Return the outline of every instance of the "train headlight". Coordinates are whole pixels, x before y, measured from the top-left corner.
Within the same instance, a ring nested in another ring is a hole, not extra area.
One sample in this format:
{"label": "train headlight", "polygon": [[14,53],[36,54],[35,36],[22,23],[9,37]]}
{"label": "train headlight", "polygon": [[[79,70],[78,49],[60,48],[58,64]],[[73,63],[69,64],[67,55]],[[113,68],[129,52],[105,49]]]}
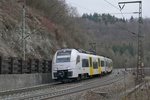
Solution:
{"label": "train headlight", "polygon": [[61,72],[58,72],[58,76],[60,77],[64,77],[65,73],[63,71],[59,71]]}
{"label": "train headlight", "polygon": [[57,71],[58,69],[59,68],[55,68],[53,69]]}
{"label": "train headlight", "polygon": [[70,67],[67,67],[68,70],[71,70]]}

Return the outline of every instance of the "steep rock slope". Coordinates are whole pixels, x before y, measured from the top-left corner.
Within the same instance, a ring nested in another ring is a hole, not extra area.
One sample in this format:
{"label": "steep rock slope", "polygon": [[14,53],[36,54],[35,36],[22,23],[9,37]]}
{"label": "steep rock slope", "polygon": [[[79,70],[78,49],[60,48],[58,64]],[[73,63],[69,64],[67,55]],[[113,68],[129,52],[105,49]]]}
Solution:
{"label": "steep rock slope", "polygon": [[[72,35],[70,31],[66,30],[67,28],[62,25],[55,22],[46,14],[44,13],[45,9],[37,9],[31,5],[29,4],[33,3],[31,1],[35,2],[37,0],[30,0],[32,1],[27,0],[26,11],[26,32],[25,37],[28,36],[26,39],[26,55],[27,57],[46,58],[52,58],[53,55],[56,50],[63,47],[79,47],[78,42],[81,42],[78,38],[76,34]],[[22,8],[23,4],[21,0],[20,1],[16,0],[1,0],[0,3],[0,54],[6,56],[14,56],[21,57],[22,55],[22,24],[23,16],[22,18],[23,13]],[[59,19],[61,20],[57,22],[60,22],[64,20],[62,19],[58,18],[55,20]],[[67,13],[68,15],[66,15],[69,19],[69,13]],[[42,2],[47,1],[45,0]],[[61,7],[61,2],[60,5]]]}

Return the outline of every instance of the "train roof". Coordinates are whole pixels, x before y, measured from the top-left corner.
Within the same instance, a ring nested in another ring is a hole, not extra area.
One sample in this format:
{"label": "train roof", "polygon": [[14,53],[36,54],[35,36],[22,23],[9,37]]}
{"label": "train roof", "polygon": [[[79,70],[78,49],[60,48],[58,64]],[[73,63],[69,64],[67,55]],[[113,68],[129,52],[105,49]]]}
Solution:
{"label": "train roof", "polygon": [[65,50],[76,50],[80,53],[91,54],[96,55],[96,53],[88,51],[82,49],[76,48],[61,48],[63,49],[59,49],[58,51]]}
{"label": "train roof", "polygon": [[102,58],[106,58],[112,60],[109,58],[104,56],[96,55],[96,53],[88,51],[82,49],[76,48],[61,48],[63,49],[59,49],[58,51],[65,50],[75,50],[79,52],[79,53],[88,54],[89,54],[101,57]]}

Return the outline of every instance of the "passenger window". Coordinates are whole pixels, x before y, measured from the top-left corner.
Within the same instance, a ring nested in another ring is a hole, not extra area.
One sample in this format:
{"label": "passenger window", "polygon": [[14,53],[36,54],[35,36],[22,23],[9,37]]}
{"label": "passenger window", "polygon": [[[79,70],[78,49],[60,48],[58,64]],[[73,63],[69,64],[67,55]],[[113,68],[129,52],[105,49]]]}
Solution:
{"label": "passenger window", "polygon": [[96,69],[98,68],[98,66],[97,62],[93,62],[93,68]]}
{"label": "passenger window", "polygon": [[108,62],[106,60],[106,67],[108,67]]}
{"label": "passenger window", "polygon": [[104,61],[101,61],[101,66],[104,67]]}
{"label": "passenger window", "polygon": [[78,64],[80,61],[80,56],[78,55],[76,60],[76,64]]}
{"label": "passenger window", "polygon": [[89,67],[89,65],[88,62],[89,64],[88,59],[82,59],[82,67]]}

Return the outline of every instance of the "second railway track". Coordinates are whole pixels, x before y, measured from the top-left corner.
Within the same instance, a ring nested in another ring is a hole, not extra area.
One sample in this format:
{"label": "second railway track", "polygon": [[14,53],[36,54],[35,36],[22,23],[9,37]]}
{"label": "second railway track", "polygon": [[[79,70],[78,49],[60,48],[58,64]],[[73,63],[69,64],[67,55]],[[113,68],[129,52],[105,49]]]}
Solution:
{"label": "second railway track", "polygon": [[[102,86],[108,85],[123,79],[124,72],[122,71],[121,70],[120,74],[115,73],[115,72],[110,75],[109,75],[105,77],[100,78],[102,79],[97,78],[95,79],[87,80],[75,83],[61,84],[60,83],[48,85],[38,88],[39,87],[27,89],[23,90],[25,91],[21,90],[20,91],[19,93],[15,91],[11,91],[11,92],[9,91],[8,93],[6,92],[0,95],[0,99],[3,100],[43,100],[56,97],[65,95],[79,92],[90,89]],[[57,85],[58,84],[60,85]],[[11,93],[12,92],[14,93]]]}

